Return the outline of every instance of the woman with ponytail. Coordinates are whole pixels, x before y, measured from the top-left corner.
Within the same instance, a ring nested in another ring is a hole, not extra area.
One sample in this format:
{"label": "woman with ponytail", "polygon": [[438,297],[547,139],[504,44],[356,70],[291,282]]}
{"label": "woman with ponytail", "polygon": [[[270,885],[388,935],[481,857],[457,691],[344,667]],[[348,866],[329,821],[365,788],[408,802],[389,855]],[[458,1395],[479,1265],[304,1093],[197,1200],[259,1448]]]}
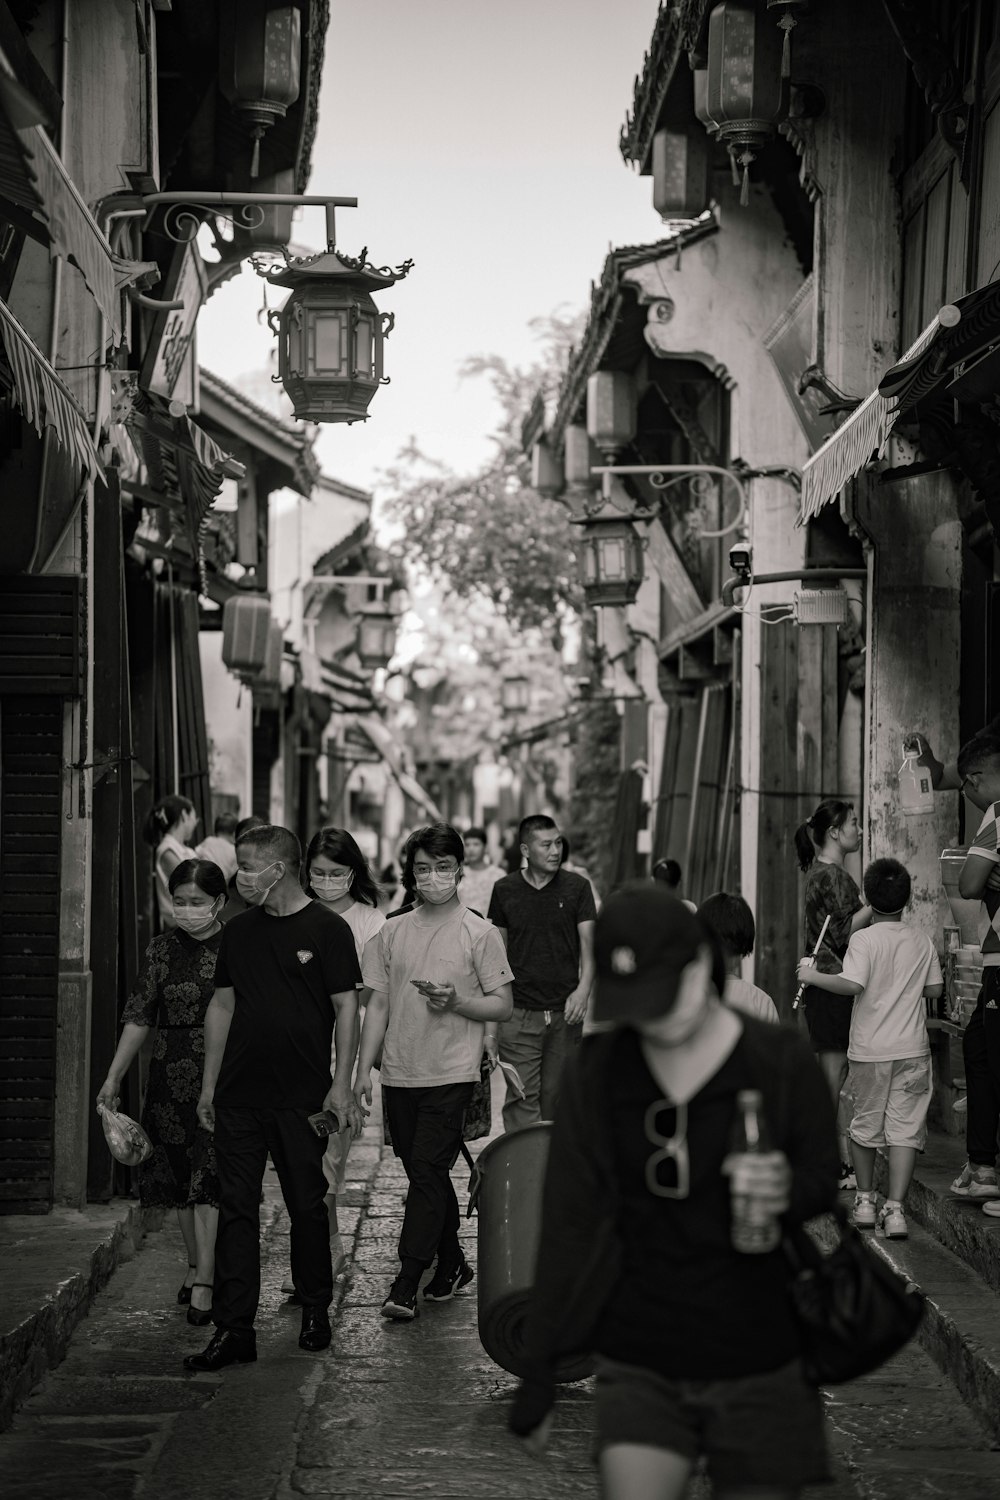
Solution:
{"label": "woman with ponytail", "polygon": [[[822,973],[839,974],[851,935],[871,922],[871,909],[863,904],[858,886],[844,867],[846,856],[860,849],[861,834],[853,804],[836,799],[825,799],[794,835],[800,868],[806,872],[804,899],[804,953],[812,955],[827,917],[829,922],[814,965]],[[853,1001],[807,985],[802,996],[811,1043],[832,1093],[838,1119],[841,1164],[840,1188],[846,1190],[856,1187],[846,1123],[842,1117],[841,1093],[848,1076],[847,1050]]]}
{"label": "woman with ponytail", "polygon": [[172,872],[182,861],[197,858],[196,851],[190,844],[199,820],[192,802],[184,796],[173,794],[162,798],[152,809],[145,823],[144,838],[155,848],[155,879],[160,931],[169,931],[175,926],[174,909],[169,888],[169,879]]}

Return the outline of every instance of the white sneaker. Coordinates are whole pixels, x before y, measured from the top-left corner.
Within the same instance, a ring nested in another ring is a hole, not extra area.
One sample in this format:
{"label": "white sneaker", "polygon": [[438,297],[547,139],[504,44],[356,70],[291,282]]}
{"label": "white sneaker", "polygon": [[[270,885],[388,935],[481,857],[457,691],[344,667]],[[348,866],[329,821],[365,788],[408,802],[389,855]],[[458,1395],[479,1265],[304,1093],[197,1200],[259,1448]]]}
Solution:
{"label": "white sneaker", "polygon": [[1000,1198],[982,1202],[981,1206],[983,1213],[991,1217],[1000,1218]]}
{"label": "white sneaker", "polygon": [[981,1166],[974,1167],[967,1161],[959,1176],[951,1183],[950,1190],[953,1195],[963,1198],[980,1200],[1000,1198],[1000,1187],[997,1182],[996,1168]]}
{"label": "white sneaker", "polygon": [[908,1237],[908,1228],[901,1203],[886,1201],[879,1213],[878,1220],[878,1226],[881,1233],[888,1239],[904,1239]]}
{"label": "white sneaker", "polygon": [[853,1220],[856,1227],[866,1229],[874,1229],[877,1217],[877,1208],[875,1192],[858,1192],[854,1201]]}

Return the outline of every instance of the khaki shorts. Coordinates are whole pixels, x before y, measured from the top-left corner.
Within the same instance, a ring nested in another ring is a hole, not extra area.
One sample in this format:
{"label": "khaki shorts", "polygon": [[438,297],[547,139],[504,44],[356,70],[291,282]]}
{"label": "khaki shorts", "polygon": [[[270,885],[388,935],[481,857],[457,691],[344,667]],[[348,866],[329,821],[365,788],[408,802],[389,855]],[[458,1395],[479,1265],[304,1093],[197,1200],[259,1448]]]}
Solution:
{"label": "khaki shorts", "polygon": [[931,1057],[925,1056],[892,1061],[874,1062],[850,1061],[849,1085],[854,1101],[854,1113],[850,1128],[850,1139],[863,1147],[901,1146],[923,1151],[926,1141],[926,1119],[932,1092]]}

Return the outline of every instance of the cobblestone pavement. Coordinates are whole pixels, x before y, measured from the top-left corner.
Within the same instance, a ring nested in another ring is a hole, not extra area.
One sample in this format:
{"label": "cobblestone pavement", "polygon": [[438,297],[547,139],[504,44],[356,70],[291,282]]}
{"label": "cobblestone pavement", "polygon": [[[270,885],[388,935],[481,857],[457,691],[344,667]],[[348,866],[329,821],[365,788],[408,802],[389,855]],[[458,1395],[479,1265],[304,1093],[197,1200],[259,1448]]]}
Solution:
{"label": "cobblestone pavement", "polygon": [[[320,1357],[297,1350],[298,1313],[286,1307],[279,1287],[287,1267],[287,1226],[272,1173],[267,1188],[264,1279],[257,1365],[229,1369],[220,1376],[183,1374],[180,1360],[206,1340],[173,1303],[185,1260],[174,1224],[149,1237],[137,1256],[119,1269],[75,1334],[66,1361],[43,1380],[0,1443],[0,1470],[4,1500],[289,1500],[314,1494],[332,1500],[434,1496],[446,1500],[592,1500],[598,1493],[589,1452],[590,1398],[586,1385],[568,1388],[560,1398],[553,1441],[545,1461],[533,1461],[505,1432],[505,1418],[514,1381],[487,1359],[477,1339],[475,1295],[423,1309],[414,1325],[387,1324],[378,1309],[394,1270],[405,1180],[391,1155],[380,1161],[376,1126],[351,1156],[352,1206],[341,1210],[346,1242],[355,1237],[354,1264],[344,1278],[332,1349]],[[912,1347],[881,1372],[831,1395],[829,1405],[837,1463],[837,1483],[811,1492],[808,1500],[989,1500],[1000,1493],[1000,1456],[964,1408],[955,1391],[920,1350]],[[464,1226],[468,1252],[475,1261],[474,1226]],[[690,1500],[704,1500],[708,1490],[696,1480]],[[461,1166],[455,1172],[461,1195],[467,1177]]]}

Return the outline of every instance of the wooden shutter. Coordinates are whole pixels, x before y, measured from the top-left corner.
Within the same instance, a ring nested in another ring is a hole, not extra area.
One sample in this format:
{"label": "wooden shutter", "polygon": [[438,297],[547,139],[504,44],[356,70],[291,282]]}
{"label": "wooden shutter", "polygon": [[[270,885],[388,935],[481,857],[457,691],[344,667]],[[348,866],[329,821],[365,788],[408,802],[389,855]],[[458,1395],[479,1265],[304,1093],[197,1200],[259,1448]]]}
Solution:
{"label": "wooden shutter", "polygon": [[51,1206],[58,962],[63,707],[61,699],[36,696],[0,697],[0,1213],[44,1213]]}
{"label": "wooden shutter", "polygon": [[78,696],[82,689],[82,661],[79,595],[79,576],[12,576],[0,578],[0,694]]}

